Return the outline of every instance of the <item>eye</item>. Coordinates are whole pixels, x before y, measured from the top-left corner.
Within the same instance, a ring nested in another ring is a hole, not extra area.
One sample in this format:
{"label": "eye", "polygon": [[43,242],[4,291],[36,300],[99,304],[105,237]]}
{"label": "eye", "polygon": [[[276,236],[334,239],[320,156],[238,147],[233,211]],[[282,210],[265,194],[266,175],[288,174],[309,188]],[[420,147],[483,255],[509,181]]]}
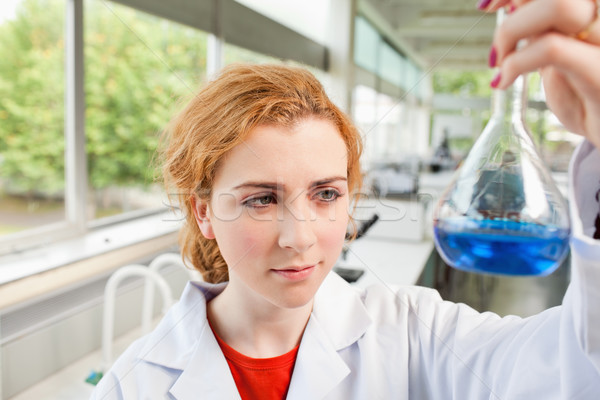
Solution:
{"label": "eye", "polygon": [[320,199],[326,202],[330,202],[334,201],[339,197],[342,195],[336,190],[334,189],[326,189],[321,191],[316,195],[318,195]]}
{"label": "eye", "polygon": [[251,198],[244,201],[243,205],[256,208],[263,208],[275,203],[275,199],[274,196],[269,194],[270,195],[265,195]]}

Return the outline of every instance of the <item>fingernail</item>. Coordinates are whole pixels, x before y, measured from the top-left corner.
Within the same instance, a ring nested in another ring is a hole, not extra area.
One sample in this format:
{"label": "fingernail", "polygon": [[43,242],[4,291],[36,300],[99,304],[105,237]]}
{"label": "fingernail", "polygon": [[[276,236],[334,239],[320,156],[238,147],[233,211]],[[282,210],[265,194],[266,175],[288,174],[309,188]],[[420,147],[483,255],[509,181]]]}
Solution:
{"label": "fingernail", "polygon": [[488,63],[489,67],[493,67],[496,65],[497,53],[495,46],[492,46],[489,56]]}
{"label": "fingernail", "polygon": [[515,5],[511,3],[508,11],[509,14],[513,13],[515,11],[516,7]]}
{"label": "fingernail", "polygon": [[493,79],[490,83],[490,86],[493,88],[497,88],[498,85],[501,79],[501,75],[499,72]]}
{"label": "fingernail", "polygon": [[483,10],[488,7],[489,3],[490,5],[491,0],[478,0],[477,7],[478,9]]}

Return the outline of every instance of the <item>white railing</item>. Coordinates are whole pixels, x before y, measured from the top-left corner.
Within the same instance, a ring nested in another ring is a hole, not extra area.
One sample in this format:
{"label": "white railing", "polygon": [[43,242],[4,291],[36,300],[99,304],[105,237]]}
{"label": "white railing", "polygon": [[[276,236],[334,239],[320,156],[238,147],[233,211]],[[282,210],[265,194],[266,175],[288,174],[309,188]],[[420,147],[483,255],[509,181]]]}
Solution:
{"label": "white railing", "polygon": [[145,278],[142,307],[141,332],[142,336],[151,331],[154,307],[155,287],[158,287],[162,297],[162,313],[164,314],[174,302],[171,289],[166,280],[158,273],[163,268],[174,265],[184,268],[187,272],[190,280],[203,280],[199,272],[185,267],[180,254],[172,253],[166,253],[158,256],[147,266],[136,264],[124,266],[113,273],[106,283],[104,294],[104,306],[102,336],[102,372],[107,371],[112,364],[112,346],[114,331],[114,326],[116,291],[120,283],[128,277],[136,276]]}
{"label": "white railing", "polygon": [[[150,279],[146,279],[144,287],[143,303],[142,308],[142,316],[141,327],[142,335],[150,332],[151,328],[154,305],[155,284]],[[178,265],[185,269],[185,266],[179,254],[171,253],[166,253],[158,256],[149,264],[148,269],[157,273],[163,268],[173,265]]]}
{"label": "white railing", "polygon": [[119,269],[113,273],[107,282],[104,293],[104,308],[103,319],[102,342],[102,364],[101,371],[104,372],[108,370],[112,364],[112,349],[114,330],[115,300],[117,287],[124,279],[133,276],[141,276],[146,278],[146,282],[151,281],[151,286],[157,285],[162,295],[163,305],[163,313],[173,304],[173,298],[171,290],[164,278],[155,271],[143,265],[129,265]]}

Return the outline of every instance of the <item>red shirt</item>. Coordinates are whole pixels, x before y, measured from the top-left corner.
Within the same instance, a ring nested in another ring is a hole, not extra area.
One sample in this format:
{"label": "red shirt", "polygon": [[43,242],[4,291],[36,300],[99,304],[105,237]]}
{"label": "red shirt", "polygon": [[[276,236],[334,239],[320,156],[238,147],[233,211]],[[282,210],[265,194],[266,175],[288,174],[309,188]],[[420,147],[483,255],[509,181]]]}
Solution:
{"label": "red shirt", "polygon": [[219,338],[213,330],[218,343],[226,359],[242,400],[282,400],[286,398],[299,346],[299,345],[289,352],[277,357],[267,358],[253,358],[246,356],[232,348]]}

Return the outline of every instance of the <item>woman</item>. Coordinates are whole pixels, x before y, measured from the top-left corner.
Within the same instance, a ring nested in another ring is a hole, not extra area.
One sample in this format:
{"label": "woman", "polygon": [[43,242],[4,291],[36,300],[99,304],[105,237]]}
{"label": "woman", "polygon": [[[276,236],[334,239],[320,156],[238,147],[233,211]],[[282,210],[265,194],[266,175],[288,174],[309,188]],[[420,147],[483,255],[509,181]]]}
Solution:
{"label": "woman", "polygon": [[[332,104],[315,78],[301,69],[272,66],[236,66],[228,68],[196,96],[170,126],[170,140],[165,153],[165,175],[188,214],[182,238],[183,251],[208,282],[188,284],[179,303],[172,308],[154,332],[132,344],[100,382],[93,398],[260,399],[452,399],[597,399],[600,392],[600,245],[592,238],[593,216],[599,211],[591,191],[600,189],[600,152],[589,143],[600,145],[600,81],[593,63],[582,64],[581,59],[600,60],[599,42],[588,41],[600,34],[600,24],[587,28],[595,8],[590,0],[535,0],[515,3],[516,9],[496,35],[491,60],[501,67],[501,76],[492,83],[503,88],[521,72],[542,67],[550,105],[566,125],[588,139],[575,154],[571,200],[573,219],[573,281],[562,305],[527,319],[480,314],[466,306],[442,301],[436,291],[423,288],[390,288],[378,285],[359,292],[330,271],[341,249],[349,217],[350,195],[359,189],[360,139],[350,121]],[[529,38],[529,46],[513,51],[519,38]],[[516,21],[533,14],[526,27]],[[573,24],[562,26],[565,18]],[[499,7],[502,1],[486,6]]]}

